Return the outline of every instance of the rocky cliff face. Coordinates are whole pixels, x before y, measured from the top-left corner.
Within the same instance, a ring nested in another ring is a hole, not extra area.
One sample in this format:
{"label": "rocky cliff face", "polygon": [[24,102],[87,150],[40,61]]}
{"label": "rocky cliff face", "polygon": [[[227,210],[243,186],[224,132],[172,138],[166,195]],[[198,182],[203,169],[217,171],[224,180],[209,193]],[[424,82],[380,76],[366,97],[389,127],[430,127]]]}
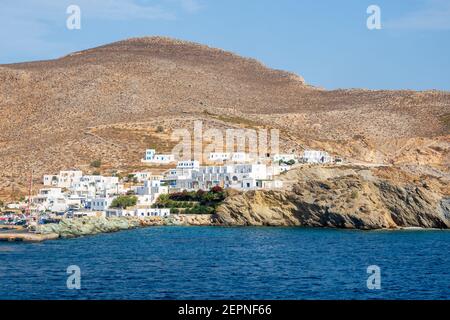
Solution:
{"label": "rocky cliff face", "polygon": [[239,194],[229,197],[219,209],[215,217],[219,223],[228,225],[285,226],[300,226],[363,229],[377,229],[407,227],[440,228],[450,228],[450,214],[449,195],[444,192],[442,182],[430,177],[419,180],[408,177],[403,181],[396,179],[389,179],[382,177],[378,169],[348,168],[344,169],[332,168],[307,168],[289,174],[293,176],[301,176],[285,191],[255,191]]}

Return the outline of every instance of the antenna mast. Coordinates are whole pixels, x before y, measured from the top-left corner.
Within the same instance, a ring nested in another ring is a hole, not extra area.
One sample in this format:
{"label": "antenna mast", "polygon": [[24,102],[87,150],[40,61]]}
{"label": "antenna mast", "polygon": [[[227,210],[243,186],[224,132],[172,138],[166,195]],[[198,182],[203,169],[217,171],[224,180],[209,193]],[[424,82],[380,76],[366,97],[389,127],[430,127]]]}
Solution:
{"label": "antenna mast", "polygon": [[29,184],[29,193],[28,200],[27,215],[30,216],[31,216],[31,201],[32,195],[33,177],[33,170],[32,168]]}

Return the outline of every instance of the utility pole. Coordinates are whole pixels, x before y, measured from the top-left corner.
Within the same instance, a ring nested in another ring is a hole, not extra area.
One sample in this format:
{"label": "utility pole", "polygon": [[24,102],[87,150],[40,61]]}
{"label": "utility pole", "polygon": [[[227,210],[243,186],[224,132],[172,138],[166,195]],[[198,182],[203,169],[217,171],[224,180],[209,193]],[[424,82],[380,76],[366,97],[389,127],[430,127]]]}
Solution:
{"label": "utility pole", "polygon": [[30,216],[31,216],[31,204],[32,192],[33,176],[33,170],[32,168],[29,184],[29,195],[28,200],[27,215]]}

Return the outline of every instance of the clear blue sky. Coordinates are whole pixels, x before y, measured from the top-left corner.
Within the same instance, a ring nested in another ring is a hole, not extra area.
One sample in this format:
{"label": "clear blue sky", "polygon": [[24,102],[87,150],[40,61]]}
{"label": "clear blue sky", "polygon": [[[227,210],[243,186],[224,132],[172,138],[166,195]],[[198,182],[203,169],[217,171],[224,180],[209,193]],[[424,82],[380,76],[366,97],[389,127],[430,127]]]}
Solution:
{"label": "clear blue sky", "polygon": [[[270,67],[292,71],[303,76],[308,83],[330,89],[338,88],[401,89],[434,89],[450,90],[450,0],[315,0],[87,0],[2,0],[0,8],[0,63],[57,58],[68,53],[131,37],[150,35],[163,35],[198,42],[232,51],[245,56],[254,57]],[[81,9],[81,30],[67,30],[66,25],[66,8],[71,4],[77,4]],[[370,4],[377,4],[381,9],[382,30],[368,30],[366,26],[367,15],[366,10]]]}

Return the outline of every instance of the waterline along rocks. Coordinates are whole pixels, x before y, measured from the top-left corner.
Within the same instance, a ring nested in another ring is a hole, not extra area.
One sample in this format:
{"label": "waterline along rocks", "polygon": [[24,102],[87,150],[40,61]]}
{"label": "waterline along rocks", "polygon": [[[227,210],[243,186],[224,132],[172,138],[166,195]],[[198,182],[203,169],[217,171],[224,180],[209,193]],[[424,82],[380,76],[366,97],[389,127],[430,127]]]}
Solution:
{"label": "waterline along rocks", "polygon": [[52,224],[38,225],[36,233],[44,235],[55,234],[62,238],[69,238],[115,232],[134,229],[142,227],[159,226],[166,226],[187,225],[192,226],[213,225],[214,223],[210,215],[173,215],[167,218],[159,217],[138,218],[134,217],[114,217],[110,218],[96,217],[86,217],[74,219],[63,219],[59,224]]}
{"label": "waterline along rocks", "polygon": [[41,234],[57,234],[62,238],[70,238],[89,235],[93,235],[101,233],[108,233],[138,228],[140,224],[138,220],[118,218],[97,218],[87,217],[89,218],[71,219],[64,219],[58,224],[51,224],[39,225],[36,231]]}

